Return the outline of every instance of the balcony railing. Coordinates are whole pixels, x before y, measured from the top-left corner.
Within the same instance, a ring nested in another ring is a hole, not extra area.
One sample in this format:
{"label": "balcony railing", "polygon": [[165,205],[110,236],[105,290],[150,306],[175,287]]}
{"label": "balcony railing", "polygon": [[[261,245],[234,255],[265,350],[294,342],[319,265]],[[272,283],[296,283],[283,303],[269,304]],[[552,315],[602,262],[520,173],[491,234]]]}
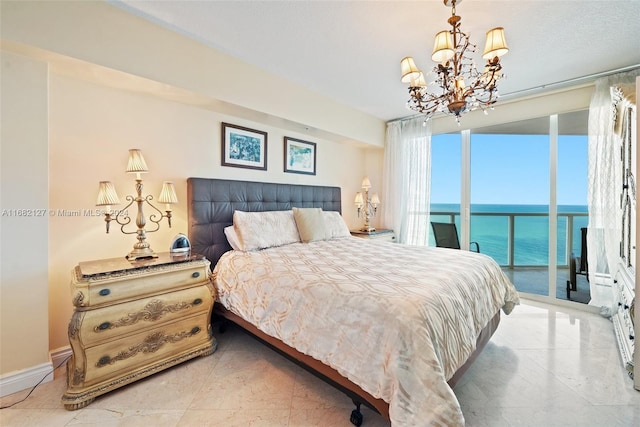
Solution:
{"label": "balcony railing", "polygon": [[[507,221],[505,230],[507,238],[507,263],[500,266],[508,268],[519,267],[548,267],[548,256],[546,263],[533,265],[521,264],[515,264],[516,218],[535,217],[548,217],[549,213],[515,212],[471,212],[471,219],[473,223],[473,217],[506,217]],[[559,226],[561,223],[561,219],[566,217],[566,230],[564,238],[565,245],[563,257],[564,262],[558,262],[558,267],[568,267],[568,261],[572,252],[578,256],[580,255],[580,244],[578,241],[578,247],[574,248],[574,236],[580,236],[580,230],[575,227],[575,219],[579,217],[588,217],[588,213],[584,212],[557,213]],[[459,220],[460,212],[444,211],[439,211],[435,210],[430,213],[433,222],[435,216],[444,217],[448,217],[450,222],[460,224]],[[482,242],[480,239],[479,243],[482,249]]]}

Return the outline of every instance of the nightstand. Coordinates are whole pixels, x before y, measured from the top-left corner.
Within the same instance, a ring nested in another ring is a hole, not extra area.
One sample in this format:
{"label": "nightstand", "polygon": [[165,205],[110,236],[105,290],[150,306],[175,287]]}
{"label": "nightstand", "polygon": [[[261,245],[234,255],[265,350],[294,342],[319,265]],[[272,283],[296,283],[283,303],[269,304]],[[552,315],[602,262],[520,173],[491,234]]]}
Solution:
{"label": "nightstand", "polygon": [[156,258],[129,262],[124,257],[79,263],[72,272],[71,289],[74,311],[68,327],[68,334],[73,354],[67,363],[67,392],[61,397],[65,408],[71,410],[83,408],[100,395],[195,357],[209,355],[215,351],[217,344],[212,335],[210,319],[215,293],[210,277],[210,262],[201,255],[177,255],[162,253]]}
{"label": "nightstand", "polygon": [[358,230],[351,230],[350,232],[352,236],[361,238],[370,239],[374,239],[382,241],[395,242],[395,234],[393,230],[389,229],[381,229],[369,232]]}

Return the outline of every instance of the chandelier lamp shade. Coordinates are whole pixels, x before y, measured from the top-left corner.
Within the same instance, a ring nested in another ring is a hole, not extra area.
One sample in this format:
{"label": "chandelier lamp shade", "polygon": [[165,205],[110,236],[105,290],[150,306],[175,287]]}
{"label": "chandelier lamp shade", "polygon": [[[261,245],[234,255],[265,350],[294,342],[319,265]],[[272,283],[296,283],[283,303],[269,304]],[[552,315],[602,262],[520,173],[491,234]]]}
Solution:
{"label": "chandelier lamp shade", "polygon": [[126,170],[127,173],[136,173],[136,179],[140,179],[140,173],[145,173],[149,172],[149,170],[145,160],[140,149],[130,149],[128,162]]}
{"label": "chandelier lamp shade", "polygon": [[159,196],[158,201],[165,204],[165,210],[166,214],[164,215],[167,219],[169,227],[171,227],[172,209],[170,204],[177,204],[178,202],[177,195],[176,195],[174,183],[169,181],[164,181],[161,192]]}
{"label": "chandelier lamp shade", "polygon": [[99,190],[98,197],[96,202],[96,206],[103,207],[105,211],[106,232],[109,233],[109,226],[111,219],[111,205],[119,205],[120,201],[117,194],[114,185],[109,181],[100,181],[99,186]]}
{"label": "chandelier lamp shade", "polygon": [[[456,6],[463,0],[443,0],[444,4],[451,8],[452,13],[448,21],[452,29],[437,32],[431,59],[438,64],[425,76],[416,65],[413,57],[406,57],[401,60],[401,82],[409,84],[409,100],[406,106],[411,110],[424,114],[426,121],[439,112],[455,116],[459,124],[460,114],[480,108],[485,112],[493,107],[498,98],[497,82],[504,77],[500,58],[509,51],[502,26],[494,28],[486,32],[486,40],[482,58],[486,60],[483,71],[478,70],[471,56],[478,48],[470,42],[469,36],[461,30],[461,17],[456,14]],[[430,92],[432,86],[436,88]]]}

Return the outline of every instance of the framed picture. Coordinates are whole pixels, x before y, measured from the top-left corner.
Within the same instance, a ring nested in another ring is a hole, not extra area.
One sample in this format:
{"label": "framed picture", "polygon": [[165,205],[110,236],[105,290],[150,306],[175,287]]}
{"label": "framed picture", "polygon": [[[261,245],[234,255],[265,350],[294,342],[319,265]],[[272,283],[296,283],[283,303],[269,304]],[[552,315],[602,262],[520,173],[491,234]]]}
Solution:
{"label": "framed picture", "polygon": [[310,142],[288,137],[284,137],[284,172],[296,173],[303,174],[316,175],[316,143]]}
{"label": "framed picture", "polygon": [[267,134],[268,133],[222,122],[222,166],[228,166],[263,170],[267,170]]}

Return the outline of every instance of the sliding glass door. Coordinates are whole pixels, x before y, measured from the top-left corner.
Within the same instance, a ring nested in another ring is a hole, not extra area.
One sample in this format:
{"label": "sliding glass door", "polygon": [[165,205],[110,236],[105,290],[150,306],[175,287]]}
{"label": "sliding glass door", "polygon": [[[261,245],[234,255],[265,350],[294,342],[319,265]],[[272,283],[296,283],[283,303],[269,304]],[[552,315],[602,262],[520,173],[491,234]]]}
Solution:
{"label": "sliding glass door", "polygon": [[[557,181],[557,261],[558,267],[556,285],[556,294],[558,298],[571,300],[588,304],[590,297],[590,290],[586,275],[588,267],[586,260],[586,230],[588,223],[587,198],[588,150],[588,139],[587,130],[588,110],[558,115]],[[572,278],[571,267],[577,271]],[[567,281],[571,281],[569,291],[567,292]]]}
{"label": "sliding glass door", "polygon": [[[588,217],[586,207],[587,167],[587,111],[582,111],[471,130],[454,134],[433,135],[432,140],[432,172],[431,221],[456,222],[462,243],[464,233],[468,232],[468,240],[479,244],[481,252],[494,258],[503,268],[519,291],[534,295],[588,302],[588,288],[579,284],[586,276],[580,277],[583,228],[587,227]],[[566,292],[572,259],[576,264],[579,277],[577,291]],[[469,203],[468,215],[460,214]],[[432,235],[429,244],[435,245]],[[586,288],[587,294],[580,294]]]}
{"label": "sliding glass door", "polygon": [[[459,132],[452,134],[442,134],[432,136],[431,147],[431,186],[430,209],[430,222],[453,222],[460,228],[461,175],[461,136]],[[429,246],[435,246],[435,240],[433,236],[433,230],[429,228]]]}
{"label": "sliding glass door", "polygon": [[471,202],[470,239],[479,242],[483,252],[492,257],[504,267],[519,291],[548,296],[549,288],[545,277],[549,255],[549,122],[548,118],[540,118],[505,125],[472,130],[470,158],[470,198]]}

